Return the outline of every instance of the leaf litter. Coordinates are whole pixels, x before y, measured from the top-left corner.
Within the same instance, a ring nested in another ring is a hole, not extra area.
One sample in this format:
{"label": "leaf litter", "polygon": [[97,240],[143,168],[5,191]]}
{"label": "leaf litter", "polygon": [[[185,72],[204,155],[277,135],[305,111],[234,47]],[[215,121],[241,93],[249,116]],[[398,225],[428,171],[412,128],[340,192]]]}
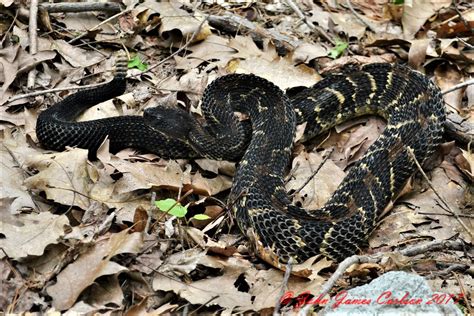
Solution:
{"label": "leaf litter", "polygon": [[[185,107],[199,114],[199,99],[206,85],[218,76],[230,72],[254,73],[272,81],[284,89],[315,84],[328,72],[351,62],[408,62],[411,66],[432,76],[443,90],[473,77],[472,39],[465,35],[464,25],[472,25],[474,16],[465,1],[406,1],[402,4],[356,1],[351,2],[359,18],[342,2],[319,3],[301,0],[296,2],[307,16],[303,21],[284,2],[256,3],[192,4],[186,1],[161,2],[147,1],[140,4],[128,4],[128,11],[97,29],[104,16],[98,12],[84,13],[49,14],[52,29],[62,35],[40,33],[38,54],[29,54],[28,34],[20,22],[8,19],[12,26],[0,42],[0,80],[1,182],[0,271],[3,281],[0,293],[0,309],[9,312],[65,311],[82,313],[121,312],[179,313],[184,311],[233,313],[247,311],[272,313],[284,288],[298,294],[308,290],[316,295],[337,265],[324,258],[315,257],[293,268],[307,277],[290,277],[260,261],[239,232],[225,205],[236,163],[204,159],[168,161],[129,149],[111,155],[105,141],[95,161],[89,161],[86,150],[71,147],[60,153],[40,149],[34,133],[34,122],[39,112],[74,91],[53,93],[8,101],[10,97],[26,92],[26,73],[34,66],[38,71],[35,89],[78,86],[108,79],[114,62],[109,53],[124,45],[133,53],[141,68],[157,64],[179,48],[183,50],[165,63],[142,75],[130,68],[129,93],[119,97],[120,102],[106,102],[87,111],[81,119],[88,120],[123,114],[140,114],[144,108],[162,102]],[[447,211],[433,187],[472,231],[473,185],[474,164],[471,145],[450,143],[446,153],[440,153],[427,172],[433,188],[417,173],[372,235],[363,253],[374,253],[392,250],[425,240],[444,240],[460,238],[472,246],[471,236],[455,217]],[[365,117],[340,125],[328,134],[305,143],[297,143],[287,185],[296,203],[308,208],[319,208],[330,196],[354,161],[358,159],[385,127],[379,118]],[[430,253],[418,256],[415,261],[403,256],[392,255],[388,263],[354,265],[338,283],[338,290],[364,283],[369,275],[391,269],[410,268],[423,275],[431,275],[429,282],[437,288],[452,293],[466,292],[463,308],[472,310],[472,275],[466,272],[442,274],[442,269],[472,261],[472,251]],[[230,11],[269,31],[262,34],[210,27],[203,19],[209,14],[229,16]],[[467,121],[473,121],[473,85],[444,95],[447,110],[458,113]],[[185,218],[175,218],[158,210],[154,202],[169,199],[187,206]],[[274,41],[280,33],[291,37],[293,50],[282,55]],[[1,8],[13,13],[18,8],[6,0]],[[328,154],[328,159],[316,175],[311,176]],[[80,33],[88,35],[78,41],[69,41]],[[202,214],[210,216],[206,221],[193,219]]]}

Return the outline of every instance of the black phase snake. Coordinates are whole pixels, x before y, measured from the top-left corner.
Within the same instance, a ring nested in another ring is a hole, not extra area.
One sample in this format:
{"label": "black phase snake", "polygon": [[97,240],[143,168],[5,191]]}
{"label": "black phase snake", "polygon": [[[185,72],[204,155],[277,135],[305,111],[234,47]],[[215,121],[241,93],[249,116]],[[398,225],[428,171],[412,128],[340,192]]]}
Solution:
{"label": "black phase snake", "polygon": [[[182,109],[160,108],[146,109],[144,116],[125,116],[75,123],[74,118],[88,107],[123,93],[125,89],[125,67],[119,63],[117,74],[110,83],[95,89],[75,93],[40,114],[37,123],[37,137],[44,146],[61,151],[66,146],[75,146],[95,151],[107,135],[113,152],[129,146],[170,158],[191,158],[203,156],[218,159],[239,160],[229,199],[240,229],[251,239],[260,257],[278,267],[292,258],[298,263],[318,254],[337,260],[341,260],[355,253],[364,243],[376,224],[377,217],[397,195],[416,168],[411,152],[420,163],[424,162],[441,142],[445,112],[440,90],[425,75],[401,65],[377,64],[350,67],[340,73],[330,75],[315,85],[289,97],[274,84],[255,75],[233,74],[217,78],[206,89],[202,99],[203,123]],[[305,138],[309,139],[348,119],[366,114],[375,114],[383,117],[387,122],[386,128],[364,156],[351,167],[346,177],[324,207],[316,210],[305,210],[293,204],[285,190],[283,177],[290,161],[296,124],[306,122]],[[235,111],[246,113],[250,120],[236,118]]]}

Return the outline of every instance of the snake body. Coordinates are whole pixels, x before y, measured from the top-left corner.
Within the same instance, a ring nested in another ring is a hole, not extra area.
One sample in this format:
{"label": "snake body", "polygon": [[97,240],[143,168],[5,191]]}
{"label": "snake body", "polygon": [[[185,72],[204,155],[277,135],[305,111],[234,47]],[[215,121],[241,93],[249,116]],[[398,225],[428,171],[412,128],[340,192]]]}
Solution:
{"label": "snake body", "polygon": [[[205,156],[220,159],[241,159],[234,178],[229,200],[240,229],[251,239],[260,257],[278,267],[292,258],[296,262],[301,262],[319,253],[336,260],[341,260],[355,253],[364,243],[376,224],[377,217],[396,196],[417,168],[410,151],[421,164],[430,156],[441,141],[445,113],[440,91],[426,76],[403,66],[386,64],[370,64],[360,67],[353,67],[341,73],[330,75],[312,87],[303,90],[291,98],[269,81],[253,75],[233,74],[218,78],[207,87],[202,100],[202,108],[207,123],[202,124],[183,110],[176,110],[155,108],[146,110],[144,117],[132,116],[111,118],[79,123],[71,121],[86,107],[122,93],[125,87],[124,75],[119,71],[114,80],[105,86],[85,92],[78,92],[40,114],[37,124],[37,134],[40,141],[49,148],[61,150],[67,145],[96,150],[107,134],[113,150],[134,147],[172,158]],[[306,210],[293,204],[285,190],[283,176],[290,161],[296,124],[306,122],[305,138],[311,138],[348,119],[366,114],[378,114],[387,120],[387,127],[363,157],[352,166],[344,180],[324,207],[316,210]],[[243,112],[250,117],[250,122],[237,119],[233,111]],[[177,119],[186,121],[172,123]]]}

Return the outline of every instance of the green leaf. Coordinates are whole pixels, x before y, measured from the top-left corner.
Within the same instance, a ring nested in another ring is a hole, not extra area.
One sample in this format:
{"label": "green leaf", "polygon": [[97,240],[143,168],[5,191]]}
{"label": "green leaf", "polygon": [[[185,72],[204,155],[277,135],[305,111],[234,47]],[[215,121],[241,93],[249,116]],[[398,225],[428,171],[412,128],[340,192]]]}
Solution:
{"label": "green leaf", "polygon": [[205,214],[197,214],[195,215],[191,218],[198,220],[206,220],[211,218],[211,217]]}
{"label": "green leaf", "polygon": [[393,0],[393,4],[398,5],[404,4],[404,0]]}
{"label": "green leaf", "polygon": [[136,55],[136,56],[129,60],[128,63],[128,68],[136,68],[140,70],[140,71],[144,71],[146,70],[148,66],[147,64],[142,62],[138,55]]}
{"label": "green leaf", "polygon": [[336,46],[329,51],[328,56],[331,58],[335,59],[342,55],[345,50],[347,49],[348,45],[349,44],[345,42],[338,39],[336,41]]}
{"label": "green leaf", "polygon": [[181,218],[185,216],[187,212],[187,208],[183,206],[175,200],[170,198],[163,200],[155,201],[155,205],[162,211],[177,217]]}

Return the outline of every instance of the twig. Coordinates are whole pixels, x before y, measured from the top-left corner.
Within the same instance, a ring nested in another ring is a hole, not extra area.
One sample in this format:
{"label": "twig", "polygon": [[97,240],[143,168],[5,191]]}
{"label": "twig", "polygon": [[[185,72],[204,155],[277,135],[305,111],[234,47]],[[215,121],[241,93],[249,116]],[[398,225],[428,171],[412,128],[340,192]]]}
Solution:
{"label": "twig", "polygon": [[341,278],[347,269],[354,264],[369,263],[373,263],[380,262],[385,257],[396,254],[400,254],[404,256],[413,256],[431,251],[446,250],[444,249],[463,250],[464,244],[461,240],[449,241],[439,241],[435,240],[424,244],[411,246],[399,251],[395,251],[379,253],[373,255],[367,256],[355,255],[347,258],[339,264],[338,268],[322,287],[320,296],[323,296],[329,293],[339,278]]}
{"label": "twig", "polygon": [[293,193],[292,196],[298,193],[313,179],[327,161],[334,150],[334,148],[331,149],[331,150],[321,162],[311,176],[306,180],[304,184]]}
{"label": "twig", "polygon": [[268,30],[258,26],[246,19],[238,15],[230,13],[226,13],[224,16],[212,15],[208,16],[209,24],[213,27],[223,31],[223,32],[236,34],[237,33],[250,35],[255,42],[260,43],[266,38],[270,39],[275,45],[278,51],[290,52],[300,45],[303,41],[296,40],[272,30]]}
{"label": "twig", "polygon": [[68,41],[69,44],[71,44],[76,41],[83,38],[85,36],[90,32],[95,30],[99,28],[101,26],[120,16],[125,14],[132,10],[131,9],[127,9],[127,10],[122,11],[110,17],[96,25],[86,32],[83,32],[83,33]]}
{"label": "twig", "polygon": [[[461,291],[462,297],[469,312],[469,315],[473,315],[473,310],[471,306],[471,304],[468,299],[464,285],[462,281],[459,277],[457,273],[453,273],[454,276],[458,282],[459,286]],[[472,297],[471,298],[472,300]]]}
{"label": "twig", "polygon": [[[462,14],[459,10],[457,6],[457,0],[453,0],[452,3],[453,7],[457,14],[458,14],[459,18],[466,28],[466,30],[472,29],[471,28],[469,24],[466,20],[462,15]],[[472,30],[471,31],[472,33]]]}
{"label": "twig", "polygon": [[100,82],[102,83],[98,83],[82,86],[72,86],[60,88],[56,88],[38,91],[34,91],[29,93],[24,94],[16,95],[12,97],[7,100],[7,103],[10,103],[20,99],[36,96],[45,94],[49,93],[65,91],[70,90],[79,90],[98,87],[110,83],[108,82]]}
{"label": "twig", "polygon": [[[37,51],[37,27],[38,5],[38,0],[31,0],[30,4],[29,21],[29,25],[28,29],[29,33],[29,52],[32,56],[36,55]],[[28,89],[32,89],[35,84],[36,73],[36,69],[32,68],[28,74],[27,85]]]}
{"label": "twig", "polygon": [[357,19],[371,31],[375,33],[377,32],[376,30],[357,13],[352,5],[350,0],[346,0],[346,4],[349,8],[350,10]]}
{"label": "twig", "polygon": [[293,258],[290,257],[290,258],[286,266],[284,277],[282,281],[280,292],[278,296],[277,297],[276,305],[275,306],[273,315],[275,316],[279,315],[279,313],[281,306],[281,299],[286,291],[289,279],[293,266]]}
{"label": "twig", "polygon": [[16,24],[17,19],[19,14],[19,10],[16,10],[15,13],[15,15],[11,23],[10,24],[9,28],[1,35],[0,36],[2,38],[0,41],[0,47],[4,47],[3,44],[4,40],[6,39],[8,35],[11,31],[12,29]]}
{"label": "twig", "polygon": [[439,277],[447,277],[454,272],[459,271],[459,272],[463,272],[467,270],[469,267],[469,265],[460,263],[453,263],[445,269],[442,270],[438,272],[434,273],[428,277],[426,278],[433,279]]}
{"label": "twig", "polygon": [[322,37],[333,45],[336,45],[335,41],[329,36],[325,30],[309,22],[305,15],[303,13],[298,6],[298,5],[291,0],[285,0],[285,1],[288,5],[307,26],[318,35],[321,35]]}
{"label": "twig", "polygon": [[66,12],[81,12],[98,11],[117,12],[121,12],[121,7],[119,3],[105,2],[94,2],[88,1],[90,2],[81,2],[77,3],[71,2],[46,3],[41,3],[40,6],[46,10],[51,13]]}
{"label": "twig", "polygon": [[470,85],[474,85],[474,79],[470,79],[470,80],[463,82],[447,89],[442,91],[443,96],[444,95],[458,89],[460,89]]}
{"label": "twig", "polygon": [[413,150],[410,148],[408,148],[408,152],[410,156],[411,156],[419,170],[430,187],[438,198],[444,205],[449,213],[450,213],[455,216],[456,219],[472,238],[474,236],[472,232],[466,225],[459,216],[456,212],[454,212],[446,201],[437,191],[434,187],[432,183],[423,170],[417,159],[414,154]]}

